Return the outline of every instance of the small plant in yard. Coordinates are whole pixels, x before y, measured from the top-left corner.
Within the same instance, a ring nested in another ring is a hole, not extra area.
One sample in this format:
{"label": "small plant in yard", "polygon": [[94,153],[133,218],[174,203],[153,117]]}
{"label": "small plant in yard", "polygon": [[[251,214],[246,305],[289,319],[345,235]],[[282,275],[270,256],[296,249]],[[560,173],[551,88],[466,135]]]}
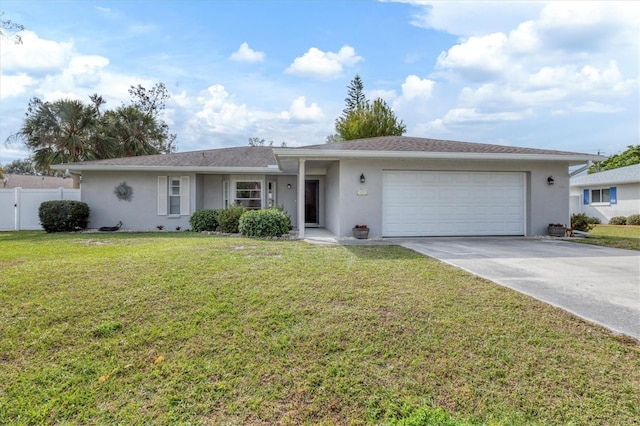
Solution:
{"label": "small plant in yard", "polygon": [[289,219],[280,209],[273,208],[261,210],[250,210],[243,213],[239,220],[238,228],[240,233],[246,236],[253,237],[279,237],[289,232]]}
{"label": "small plant in yard", "polygon": [[164,230],[164,225],[158,225],[156,226],[157,230],[161,231]]}
{"label": "small plant in yard", "polygon": [[640,214],[634,214],[627,217],[627,225],[633,225],[635,226],[640,225]]}
{"label": "small plant in yard", "polygon": [[356,224],[354,227],[354,228],[359,229],[366,229],[368,226],[364,224]]}
{"label": "small plant in yard", "polygon": [[93,336],[96,337],[106,338],[112,336],[123,328],[122,323],[109,321],[101,324],[93,328],[92,331]]}
{"label": "small plant in yard", "polygon": [[593,218],[589,217],[584,213],[580,213],[578,214],[573,214],[571,217],[571,223],[574,229],[580,231],[587,232],[591,230],[595,226],[597,218]]}
{"label": "small plant in yard", "polygon": [[39,217],[41,224],[45,231],[49,233],[56,232],[67,232],[80,230],[87,228],[90,211],[88,206],[85,202],[66,200],[56,200],[54,201],[46,201],[41,203],[39,209]]}
{"label": "small plant in yard", "polygon": [[230,206],[225,209],[219,210],[217,214],[217,218],[221,233],[238,233],[238,227],[240,218],[244,212],[244,208],[241,206]]}
{"label": "small plant in yard", "polygon": [[217,217],[218,213],[218,210],[210,209],[201,209],[193,213],[189,220],[192,228],[194,232],[216,231],[218,225],[218,221]]}
{"label": "small plant in yard", "polygon": [[627,223],[627,218],[624,216],[616,216],[609,219],[609,225],[626,225]]}

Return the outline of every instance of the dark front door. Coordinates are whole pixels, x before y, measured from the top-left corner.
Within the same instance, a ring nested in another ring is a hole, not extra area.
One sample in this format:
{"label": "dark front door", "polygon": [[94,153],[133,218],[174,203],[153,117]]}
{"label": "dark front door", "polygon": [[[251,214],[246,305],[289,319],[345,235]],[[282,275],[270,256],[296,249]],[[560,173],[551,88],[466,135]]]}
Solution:
{"label": "dark front door", "polygon": [[319,226],[319,180],[305,180],[305,226]]}

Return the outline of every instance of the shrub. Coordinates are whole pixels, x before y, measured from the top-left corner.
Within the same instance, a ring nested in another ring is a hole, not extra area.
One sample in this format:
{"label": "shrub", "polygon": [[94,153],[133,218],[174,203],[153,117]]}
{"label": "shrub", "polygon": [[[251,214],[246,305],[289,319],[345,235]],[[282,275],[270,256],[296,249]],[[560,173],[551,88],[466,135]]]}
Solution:
{"label": "shrub", "polygon": [[612,225],[625,225],[627,224],[627,220],[626,217],[622,216],[616,216],[609,219],[609,224]]}
{"label": "shrub", "polygon": [[189,219],[193,231],[197,232],[210,231],[214,231],[218,228],[217,210],[211,209],[204,209],[196,211]]}
{"label": "shrub", "polygon": [[225,209],[218,210],[217,217],[218,223],[220,227],[220,231],[226,233],[238,233],[238,228],[239,220],[241,216],[244,212],[244,208],[241,206],[230,206]]}
{"label": "shrub", "polygon": [[571,223],[574,229],[579,231],[588,232],[593,228],[595,224],[594,219],[597,218],[588,217],[584,212],[579,214],[573,214],[571,217]]}
{"label": "shrub", "polygon": [[640,225],[640,214],[635,214],[628,216],[626,222],[627,225]]}
{"label": "shrub", "polygon": [[271,208],[263,210],[252,210],[244,212],[240,218],[239,223],[239,230],[241,234],[251,237],[278,237],[289,232],[289,218],[282,210],[275,208]]}
{"label": "shrub", "polygon": [[74,231],[87,228],[89,216],[89,208],[87,204],[79,201],[63,200],[47,201],[41,203],[39,209],[39,216],[40,222],[45,231],[49,233],[58,232],[65,232]]}

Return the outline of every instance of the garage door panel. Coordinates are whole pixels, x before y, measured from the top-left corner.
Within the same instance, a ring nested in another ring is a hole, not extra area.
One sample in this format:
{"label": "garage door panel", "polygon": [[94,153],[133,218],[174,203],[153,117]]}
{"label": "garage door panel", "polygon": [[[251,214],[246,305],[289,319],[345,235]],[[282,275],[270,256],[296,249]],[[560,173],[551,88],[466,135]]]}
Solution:
{"label": "garage door panel", "polygon": [[525,178],[523,173],[478,172],[383,172],[383,235],[390,236],[519,235],[524,235]]}

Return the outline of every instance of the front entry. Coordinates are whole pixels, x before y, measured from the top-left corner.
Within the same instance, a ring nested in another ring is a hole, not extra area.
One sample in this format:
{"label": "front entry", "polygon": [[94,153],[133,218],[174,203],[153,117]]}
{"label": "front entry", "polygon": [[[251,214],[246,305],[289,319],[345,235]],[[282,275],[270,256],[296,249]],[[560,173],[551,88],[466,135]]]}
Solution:
{"label": "front entry", "polygon": [[319,227],[319,180],[305,180],[305,227]]}

